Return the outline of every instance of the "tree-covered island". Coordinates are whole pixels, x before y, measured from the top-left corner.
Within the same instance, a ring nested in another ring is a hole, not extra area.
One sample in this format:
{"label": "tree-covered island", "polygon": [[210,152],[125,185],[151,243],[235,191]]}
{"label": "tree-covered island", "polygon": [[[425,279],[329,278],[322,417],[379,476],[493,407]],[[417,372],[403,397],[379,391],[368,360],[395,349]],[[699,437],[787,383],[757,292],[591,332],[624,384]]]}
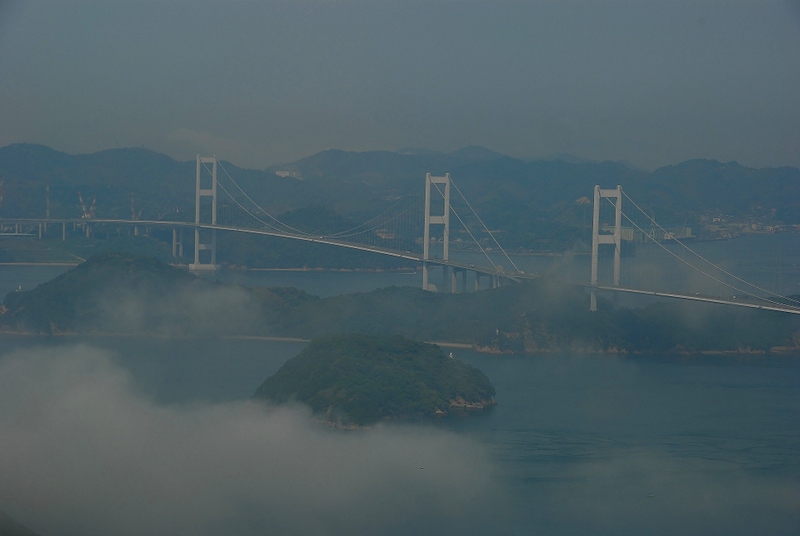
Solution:
{"label": "tree-covered island", "polygon": [[495,389],[482,372],[445,354],[437,345],[413,341],[400,336],[373,336],[346,334],[313,339],[301,353],[287,361],[274,375],[266,379],[253,396],[276,403],[296,401],[307,404],[319,416],[332,423],[345,426],[363,426],[386,420],[409,419],[447,414],[451,412],[485,408],[494,404]]}

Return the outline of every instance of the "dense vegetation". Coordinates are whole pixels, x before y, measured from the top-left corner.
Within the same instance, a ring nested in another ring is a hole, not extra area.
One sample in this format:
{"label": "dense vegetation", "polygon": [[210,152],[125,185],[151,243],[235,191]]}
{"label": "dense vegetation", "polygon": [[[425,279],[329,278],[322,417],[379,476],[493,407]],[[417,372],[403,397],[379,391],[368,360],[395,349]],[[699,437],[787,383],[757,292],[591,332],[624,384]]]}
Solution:
{"label": "dense vegetation", "polygon": [[279,403],[297,400],[309,405],[316,414],[324,415],[327,419],[346,424],[364,425],[387,419],[403,419],[447,413],[452,407],[470,404],[480,407],[492,403],[495,392],[487,377],[480,371],[455,359],[447,357],[438,346],[409,340],[400,336],[382,337],[349,334],[330,336],[313,340],[300,354],[286,362],[277,373],[269,378],[259,387],[254,396]]}
{"label": "dense vegetation", "polygon": [[640,352],[769,351],[775,347],[800,348],[800,319],[795,315],[717,305],[674,301],[662,302],[640,309],[613,308],[601,299],[599,312],[588,312],[588,295],[583,289],[544,278],[491,290],[460,294],[433,293],[410,287],[390,287],[369,292],[322,298],[291,288],[241,288],[212,283],[152,259],[105,253],[30,291],[6,295],[0,325],[9,330],[24,330],[36,333],[81,332],[132,332],[202,336],[249,335],[311,338],[340,333],[360,333],[372,335],[399,335],[418,340],[461,342],[491,352],[546,352],[559,350]]}
{"label": "dense vegetation", "polygon": [[441,340],[468,343],[489,352],[545,352],[558,350],[644,352],[678,351],[687,352],[751,350],[768,351],[774,347],[800,347],[800,319],[793,315],[724,306],[672,301],[659,303],[640,309],[612,308],[609,303],[601,301],[599,311],[592,313],[588,311],[588,295],[580,288],[542,278],[537,280],[496,289],[464,294],[429,293],[417,288],[392,287],[369,292],[320,299],[303,293],[292,293],[285,303],[279,300],[271,306],[280,313],[273,319],[275,332],[309,337],[342,332],[355,332],[386,335],[397,334],[424,340]]}
{"label": "dense vegetation", "polygon": [[93,332],[106,330],[125,321],[114,316],[124,315],[123,307],[129,296],[137,296],[146,302],[154,305],[145,317],[149,319],[146,328],[155,329],[163,318],[155,304],[158,297],[174,294],[189,286],[201,286],[206,283],[187,272],[170,266],[150,257],[137,257],[116,253],[104,253],[93,258],[30,291],[12,292],[5,297],[2,324],[23,330],[38,333],[79,332]]}

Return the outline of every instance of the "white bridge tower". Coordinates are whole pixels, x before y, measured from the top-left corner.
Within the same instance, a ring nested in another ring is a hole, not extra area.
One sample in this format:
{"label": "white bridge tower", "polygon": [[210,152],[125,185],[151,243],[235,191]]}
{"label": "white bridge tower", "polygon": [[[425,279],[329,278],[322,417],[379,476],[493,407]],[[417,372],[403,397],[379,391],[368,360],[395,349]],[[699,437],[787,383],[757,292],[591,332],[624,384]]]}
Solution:
{"label": "white bridge tower", "polygon": [[[217,270],[216,259],[216,229],[201,229],[200,225],[217,225],[217,160],[215,156],[209,157],[202,157],[197,154],[196,167],[196,203],[195,226],[194,257],[194,263],[189,265],[190,270]],[[203,198],[211,198],[210,215],[205,211],[200,209]],[[209,262],[201,262],[201,251],[210,251],[210,257],[203,255],[203,257],[209,258]],[[208,188],[208,172],[210,172],[211,184]],[[210,164],[210,168],[206,164]]]}
{"label": "white bridge tower", "polygon": [[[613,282],[614,286],[619,286],[620,274],[621,240],[622,194],[622,188],[618,185],[616,189],[602,189],[596,184],[594,191],[592,240],[591,267],[591,286],[590,311],[597,311],[595,288],[598,284],[598,268],[599,248],[600,244],[611,244],[615,245],[614,260],[614,269]],[[614,234],[599,234],[600,223],[599,219],[601,198],[614,199],[615,213]]]}
{"label": "white bridge tower", "polygon": [[[427,172],[426,177],[425,202],[425,211],[423,241],[423,290],[436,290],[435,286],[429,284],[429,273],[428,261],[431,259],[430,254],[430,243],[431,239],[430,228],[431,225],[441,225],[444,227],[443,234],[443,246],[442,261],[449,261],[449,245],[450,225],[449,221],[450,207],[450,174],[448,173],[443,177],[436,177]],[[444,184],[444,190],[442,193],[444,200],[444,206],[442,216],[431,216],[431,186],[440,184]],[[443,276],[443,288],[446,288],[447,280],[447,267],[442,264]]]}

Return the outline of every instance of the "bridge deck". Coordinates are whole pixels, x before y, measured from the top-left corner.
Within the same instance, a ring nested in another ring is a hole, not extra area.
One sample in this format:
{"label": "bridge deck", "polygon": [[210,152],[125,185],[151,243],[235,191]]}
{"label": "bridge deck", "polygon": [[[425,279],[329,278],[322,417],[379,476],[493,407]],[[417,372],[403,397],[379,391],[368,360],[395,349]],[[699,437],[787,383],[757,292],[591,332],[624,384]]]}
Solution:
{"label": "bridge deck", "polygon": [[[77,218],[55,219],[2,218],[0,224],[79,224],[83,223],[117,225],[145,225],[188,228],[198,227],[202,229],[247,233],[324,244],[356,250],[369,252],[422,263],[422,255],[408,251],[398,251],[327,238],[323,236],[295,235],[266,229],[243,228],[232,226],[205,224],[196,224],[192,222],[155,220],[91,219]],[[688,295],[677,293],[652,291],[612,286],[593,286],[583,283],[577,283],[581,286],[598,290],[636,294],[734,306],[795,314],[800,314],[800,309],[787,306],[770,305],[698,295]],[[466,270],[485,275],[500,276],[517,282],[538,277],[536,274],[514,273],[501,273],[493,269],[448,260],[435,259],[426,261],[430,264],[449,267],[458,270]]]}
{"label": "bridge deck", "polygon": [[601,286],[581,285],[590,288],[594,288],[598,290],[619,292],[653,296],[670,298],[734,306],[795,314],[800,314],[800,309],[787,306],[783,307],[775,305],[766,305],[737,300],[732,300],[721,298],[717,298],[699,295],[687,295],[675,293],[640,290],[621,287],[607,286]]}
{"label": "bridge deck", "polygon": [[[422,254],[413,253],[409,251],[400,251],[327,238],[323,236],[297,235],[266,229],[243,228],[232,226],[207,224],[181,221],[153,220],[103,219],[96,218],[88,219],[81,218],[61,219],[28,219],[20,218],[14,219],[2,218],[0,224],[20,224],[37,225],[41,223],[54,224],[91,224],[156,226],[190,228],[198,227],[202,229],[244,233],[275,237],[329,245],[379,254],[421,263],[423,262]],[[428,264],[453,268],[457,270],[467,270],[485,275],[493,275],[519,281],[518,275],[502,273],[490,268],[441,259],[428,259]]]}

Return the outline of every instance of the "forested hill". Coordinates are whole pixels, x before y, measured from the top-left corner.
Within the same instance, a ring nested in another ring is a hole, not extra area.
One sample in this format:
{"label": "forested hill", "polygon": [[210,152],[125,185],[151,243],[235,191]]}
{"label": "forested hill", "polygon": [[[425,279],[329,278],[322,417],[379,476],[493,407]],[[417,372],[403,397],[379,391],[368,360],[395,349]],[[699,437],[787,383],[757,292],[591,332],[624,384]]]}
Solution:
{"label": "forested hill", "polygon": [[32,290],[7,295],[0,316],[0,328],[6,331],[42,334],[77,333],[107,333],[196,337],[245,335],[311,338],[337,333],[357,333],[386,336],[399,335],[418,340],[459,342],[490,352],[548,352],[566,350],[597,352],[651,352],[766,351],[800,348],[800,319],[795,315],[725,306],[671,301],[640,309],[614,309],[604,301],[596,313],[588,312],[588,296],[583,289],[545,278],[490,290],[461,294],[433,293],[410,287],[391,287],[370,292],[320,298],[292,288],[247,288],[213,283],[150,259],[105,253]]}
{"label": "forested hill", "polygon": [[29,291],[10,292],[4,299],[0,324],[8,329],[37,333],[55,334],[67,332],[78,333],[100,333],[115,332],[129,328],[136,331],[143,330],[156,334],[170,309],[164,307],[170,296],[179,296],[189,290],[199,291],[211,284],[181,269],[175,268],[154,259],[117,253],[105,253],[92,258],[55,278]]}
{"label": "forested hill", "polygon": [[382,420],[406,419],[427,416],[444,415],[454,410],[481,409],[494,403],[495,389],[481,371],[445,355],[439,347],[406,339],[402,337],[380,337],[351,334],[344,334],[315,339],[297,356],[289,360],[272,376],[266,379],[253,396],[280,404],[294,401],[306,403],[317,414],[330,421],[343,424],[367,425]]}

